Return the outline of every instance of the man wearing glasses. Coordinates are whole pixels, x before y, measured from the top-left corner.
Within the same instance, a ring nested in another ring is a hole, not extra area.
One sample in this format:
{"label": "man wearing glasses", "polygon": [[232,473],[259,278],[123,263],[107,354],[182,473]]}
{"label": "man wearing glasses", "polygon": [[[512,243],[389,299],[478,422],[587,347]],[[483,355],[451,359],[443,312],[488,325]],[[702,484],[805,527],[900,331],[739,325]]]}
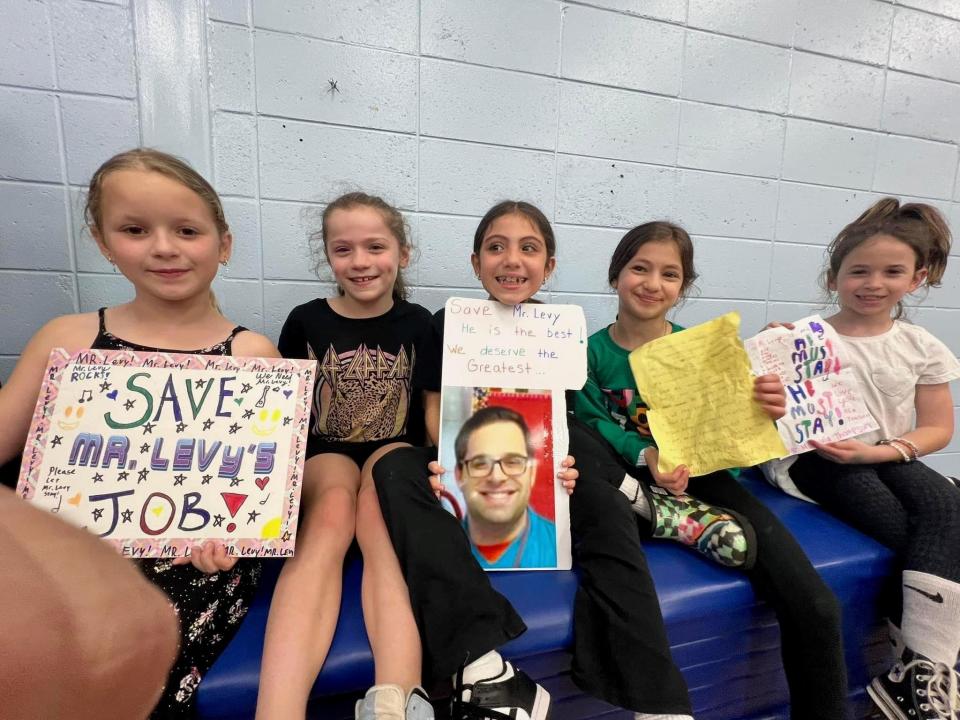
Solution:
{"label": "man wearing glasses", "polygon": [[527,424],[519,413],[504,407],[490,406],[478,410],[461,426],[455,441],[456,468],[455,476],[466,503],[464,526],[470,538],[474,555],[482,567],[498,569],[556,567],[556,526],[529,508],[530,497],[536,475],[537,463]]}

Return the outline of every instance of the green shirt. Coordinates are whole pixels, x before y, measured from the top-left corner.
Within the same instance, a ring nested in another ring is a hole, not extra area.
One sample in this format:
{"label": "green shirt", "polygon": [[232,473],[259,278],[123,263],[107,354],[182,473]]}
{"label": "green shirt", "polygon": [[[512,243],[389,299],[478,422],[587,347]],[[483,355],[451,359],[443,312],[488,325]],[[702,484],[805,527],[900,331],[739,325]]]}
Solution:
{"label": "green shirt", "polygon": [[[656,445],[647,421],[647,407],[640,395],[628,360],[629,352],[615,343],[609,335],[609,327],[605,327],[591,335],[588,340],[587,358],[588,370],[586,386],[575,395],[574,412],[577,417],[595,429],[632,465],[645,465],[642,455],[645,448]],[[680,331],[682,327],[671,323],[672,332]]]}

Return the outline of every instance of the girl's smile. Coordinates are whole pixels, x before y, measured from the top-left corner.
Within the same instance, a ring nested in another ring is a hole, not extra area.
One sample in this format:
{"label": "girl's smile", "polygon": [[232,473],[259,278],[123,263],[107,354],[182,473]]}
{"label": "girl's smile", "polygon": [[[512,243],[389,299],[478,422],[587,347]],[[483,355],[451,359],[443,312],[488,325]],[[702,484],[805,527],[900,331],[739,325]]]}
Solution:
{"label": "girl's smile", "polygon": [[229,259],[232,241],[229,231],[221,235],[209,206],[196,192],[160,172],[138,169],[124,169],[109,173],[103,181],[103,215],[100,230],[95,231],[96,239],[104,255],[141,291],[168,301],[179,301],[198,295],[207,295],[220,263]]}
{"label": "girl's smile", "polygon": [[916,269],[917,260],[914,251],[908,244],[888,235],[878,235],[866,241],[851,251],[843,260],[836,278],[829,282],[829,289],[836,291],[841,311],[850,320],[861,318],[879,319],[892,322],[889,314],[903,297],[917,288],[924,278],[924,271]]}
{"label": "girl's smile", "polygon": [[490,225],[484,237],[479,252],[471,256],[471,262],[483,286],[493,298],[505,304],[517,304],[527,301],[540,289],[555,266],[555,258],[548,258],[546,241],[532,222],[520,213],[510,213],[496,218]]}
{"label": "girl's smile", "polygon": [[339,299],[349,305],[348,312],[377,315],[387,311],[393,305],[393,290],[399,271],[408,265],[409,253],[392,233],[380,211],[369,206],[359,205],[351,208],[333,210],[327,221],[325,252],[335,279],[345,295]]}

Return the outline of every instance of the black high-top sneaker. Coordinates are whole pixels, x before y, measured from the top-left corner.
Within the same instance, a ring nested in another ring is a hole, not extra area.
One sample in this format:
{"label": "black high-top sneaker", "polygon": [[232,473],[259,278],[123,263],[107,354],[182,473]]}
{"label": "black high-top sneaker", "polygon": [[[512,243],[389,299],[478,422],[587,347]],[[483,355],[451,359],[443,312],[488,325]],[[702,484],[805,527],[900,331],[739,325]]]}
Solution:
{"label": "black high-top sneaker", "polygon": [[904,648],[901,660],[894,665],[889,672],[873,679],[867,689],[868,695],[888,720],[956,720],[959,708],[957,677],[955,671],[942,663],[936,663],[908,648]]}
{"label": "black high-top sneaker", "polygon": [[503,661],[502,671],[495,676],[469,684],[463,684],[463,668],[458,671],[452,706],[452,720],[546,720],[550,719],[551,701],[549,693],[535,682],[530,677],[507,661]]}

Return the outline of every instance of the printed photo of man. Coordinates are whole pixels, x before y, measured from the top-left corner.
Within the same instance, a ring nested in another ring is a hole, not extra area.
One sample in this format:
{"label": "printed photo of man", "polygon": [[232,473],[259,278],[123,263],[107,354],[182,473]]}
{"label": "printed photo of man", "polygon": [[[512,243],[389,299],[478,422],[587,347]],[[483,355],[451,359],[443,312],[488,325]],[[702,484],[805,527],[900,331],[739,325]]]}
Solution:
{"label": "printed photo of man", "polygon": [[536,450],[532,445],[528,425],[519,413],[509,408],[498,406],[487,406],[478,410],[460,426],[454,445],[456,460],[455,477],[466,506],[462,524],[470,537],[475,556],[484,568],[495,569],[555,567],[557,563],[555,524],[529,507],[537,469]]}

